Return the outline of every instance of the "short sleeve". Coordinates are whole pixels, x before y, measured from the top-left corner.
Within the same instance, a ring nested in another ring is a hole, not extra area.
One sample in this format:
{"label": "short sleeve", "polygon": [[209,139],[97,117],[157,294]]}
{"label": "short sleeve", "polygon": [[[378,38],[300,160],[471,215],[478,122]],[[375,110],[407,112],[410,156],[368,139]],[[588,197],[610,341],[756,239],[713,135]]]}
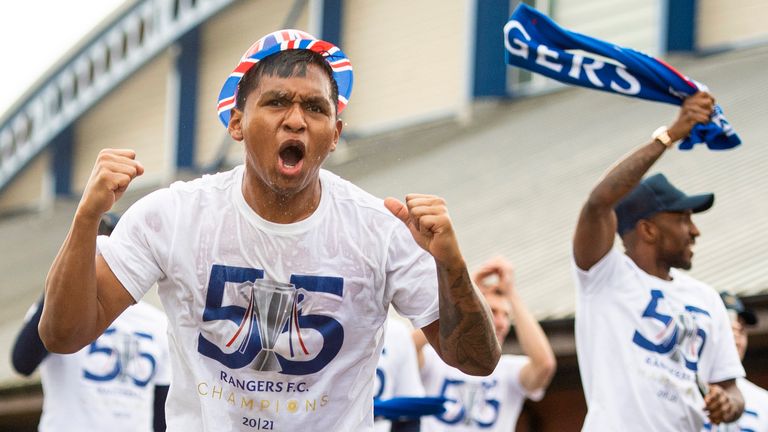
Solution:
{"label": "short sleeve", "polygon": [[711,356],[712,366],[710,370],[709,375],[705,380],[711,383],[715,383],[746,376],[737,351],[729,318],[726,310],[722,302],[712,288],[712,299],[713,307],[711,308],[712,314],[714,333],[711,338],[712,345],[707,352]]}
{"label": "short sleeve", "polygon": [[581,270],[573,260],[572,265],[578,290],[583,294],[592,294],[598,292],[601,288],[612,285],[609,282],[618,275],[618,268],[622,265],[624,256],[621,252],[614,248],[612,249],[588,270]]}
{"label": "short sleeve", "polygon": [[102,255],[108,265],[117,278],[137,302],[157,281],[164,277],[164,266],[172,246],[173,228],[168,215],[172,201],[170,189],[162,189],[144,197],[129,208],[121,218],[111,236],[99,236],[97,240],[98,253]]}
{"label": "short sleeve", "polygon": [[404,224],[397,224],[392,233],[387,253],[385,297],[390,299],[396,311],[402,316],[410,320],[413,326],[417,328],[422,328],[438,319],[439,315],[438,304],[438,286],[436,265],[433,258],[417,244]]}
{"label": "short sleeve", "polygon": [[502,366],[505,371],[509,373],[510,379],[509,385],[513,388],[513,391],[526,396],[525,397],[534,401],[540,401],[545,396],[545,388],[537,389],[531,392],[524,388],[522,384],[520,375],[524,367],[528,364],[530,360],[527,356],[515,355],[506,355],[502,357]]}

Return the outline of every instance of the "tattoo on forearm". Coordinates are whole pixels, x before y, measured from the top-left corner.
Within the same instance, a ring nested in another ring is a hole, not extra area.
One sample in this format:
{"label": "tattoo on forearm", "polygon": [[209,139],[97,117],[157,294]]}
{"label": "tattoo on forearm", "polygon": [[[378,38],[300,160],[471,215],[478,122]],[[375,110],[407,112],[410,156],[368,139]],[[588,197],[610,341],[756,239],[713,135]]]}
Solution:
{"label": "tattoo on forearm", "polygon": [[664,153],[664,147],[652,143],[639,149],[618,164],[605,178],[605,184],[609,187],[612,194],[617,195],[623,195],[636,186],[642,177],[659,158]]}
{"label": "tattoo on forearm", "polygon": [[[481,299],[473,291],[469,275],[465,270],[459,277],[452,281],[443,279],[447,284],[449,290],[441,290],[439,295],[440,309],[446,312],[440,318],[440,338],[441,350],[452,352],[459,365],[474,369],[486,369],[494,357],[496,342],[495,331],[490,323]],[[447,272],[443,272],[441,277],[448,278]]]}

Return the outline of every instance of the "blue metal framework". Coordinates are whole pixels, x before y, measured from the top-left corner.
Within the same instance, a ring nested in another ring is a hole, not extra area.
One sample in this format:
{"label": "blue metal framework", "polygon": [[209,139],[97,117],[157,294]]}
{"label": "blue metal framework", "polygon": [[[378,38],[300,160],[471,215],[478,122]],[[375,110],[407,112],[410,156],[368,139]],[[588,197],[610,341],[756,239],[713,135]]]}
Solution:
{"label": "blue metal framework", "polygon": [[323,0],[322,21],[322,34],[317,36],[338,46],[342,46],[342,29],[343,7],[343,0]]}
{"label": "blue metal framework", "polygon": [[504,59],[504,42],[502,30],[510,15],[510,7],[509,0],[477,0],[476,5],[475,44],[473,97],[504,97],[507,93],[506,73],[507,69]]}
{"label": "blue metal framework", "polygon": [[200,33],[199,28],[196,27],[179,39],[177,43],[180,49],[180,54],[176,60],[176,68],[179,78],[178,119],[176,126],[177,130],[176,137],[176,168],[193,169],[195,166],[195,153],[198,87],[199,65]]}
{"label": "blue metal framework", "polygon": [[667,20],[666,24],[667,32],[667,51],[681,51],[688,52],[695,51],[696,47],[695,33],[697,0],[667,0]]}

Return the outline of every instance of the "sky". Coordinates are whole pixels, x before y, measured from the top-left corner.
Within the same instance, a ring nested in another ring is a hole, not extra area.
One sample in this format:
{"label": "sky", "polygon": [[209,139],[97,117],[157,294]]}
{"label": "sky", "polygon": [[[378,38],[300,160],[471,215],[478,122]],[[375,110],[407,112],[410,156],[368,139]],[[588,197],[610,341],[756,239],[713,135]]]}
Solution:
{"label": "sky", "polygon": [[85,35],[126,0],[13,0],[0,2],[0,50],[3,67],[0,76],[0,117],[2,117],[14,102],[43,74]]}

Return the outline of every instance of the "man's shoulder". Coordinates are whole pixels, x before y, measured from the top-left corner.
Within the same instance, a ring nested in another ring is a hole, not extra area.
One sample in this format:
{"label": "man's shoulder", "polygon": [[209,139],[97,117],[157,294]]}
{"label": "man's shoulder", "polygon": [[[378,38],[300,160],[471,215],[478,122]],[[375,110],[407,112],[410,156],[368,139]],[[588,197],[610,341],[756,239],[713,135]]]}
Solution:
{"label": "man's shoulder", "polygon": [[[702,281],[695,278],[689,274],[683,271],[676,269],[671,269],[670,273],[674,280],[676,280],[678,283],[694,289],[701,290],[707,292],[716,293],[713,287],[706,283]],[[718,296],[716,300],[720,301]]]}
{"label": "man's shoulder", "polygon": [[320,174],[323,186],[328,188],[333,200],[337,205],[357,209],[355,210],[373,214],[380,214],[387,218],[391,217],[394,222],[396,220],[392,214],[384,207],[383,199],[377,197],[351,182],[329,171],[323,169]]}
{"label": "man's shoulder", "polygon": [[187,181],[177,181],[171,184],[168,189],[175,193],[190,193],[210,191],[219,191],[230,188],[240,182],[243,171],[243,167],[240,165],[228,171],[209,174],[204,174],[203,176]]}
{"label": "man's shoulder", "polygon": [[[604,255],[600,260],[587,270],[580,269],[573,261],[574,273],[577,287],[579,291],[585,294],[602,292],[604,287],[615,286],[618,280],[642,271],[634,262],[631,258],[617,248],[613,248]],[[583,296],[579,298],[586,301],[588,296]]]}
{"label": "man's shoulder", "polygon": [[229,198],[227,191],[240,184],[242,173],[242,165],[229,171],[212,174],[206,174],[193,180],[183,181],[176,181],[166,187],[153,191],[137,201],[136,205],[148,212],[169,211],[174,208],[197,205],[201,199],[211,204],[211,200],[220,200]]}

